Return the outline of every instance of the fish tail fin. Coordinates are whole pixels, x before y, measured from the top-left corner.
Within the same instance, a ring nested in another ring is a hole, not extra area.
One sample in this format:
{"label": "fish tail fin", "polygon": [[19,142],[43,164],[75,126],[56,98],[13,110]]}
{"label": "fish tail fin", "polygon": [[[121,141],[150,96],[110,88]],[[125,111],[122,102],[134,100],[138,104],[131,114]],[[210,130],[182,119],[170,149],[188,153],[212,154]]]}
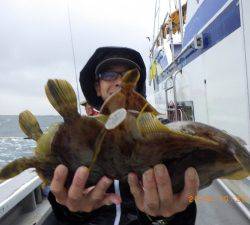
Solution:
{"label": "fish tail fin", "polygon": [[19,114],[19,125],[21,129],[28,137],[28,138],[32,139],[36,141],[41,137],[43,133],[38,122],[36,118],[30,111],[26,110]]}
{"label": "fish tail fin", "polygon": [[24,158],[21,158],[17,159],[12,162],[11,162],[5,166],[0,170],[0,180],[5,180],[13,177],[17,175],[23,171],[29,168],[35,167],[36,165],[37,160],[33,157],[29,158],[22,157]]}
{"label": "fish tail fin", "polygon": [[236,160],[240,163],[242,167],[245,170],[246,174],[247,172],[249,177],[250,175],[250,152],[243,146],[240,147],[242,148],[237,148],[234,153],[234,156]]}
{"label": "fish tail fin", "polygon": [[224,179],[239,180],[243,179],[249,176],[250,176],[250,173],[243,169],[240,170],[229,175],[227,175],[220,178]]}
{"label": "fish tail fin", "polygon": [[58,112],[63,118],[67,120],[67,119],[71,120],[79,116],[80,116],[77,109],[77,98],[73,88],[66,80],[54,79],[55,80],[49,79],[45,87],[45,90],[47,97],[51,104]]}

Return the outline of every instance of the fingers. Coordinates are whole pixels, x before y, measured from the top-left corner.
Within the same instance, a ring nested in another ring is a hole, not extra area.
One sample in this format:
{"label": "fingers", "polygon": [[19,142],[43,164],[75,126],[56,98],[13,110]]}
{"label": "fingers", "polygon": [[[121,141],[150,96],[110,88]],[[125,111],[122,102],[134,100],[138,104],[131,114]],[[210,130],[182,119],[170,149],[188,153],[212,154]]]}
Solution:
{"label": "fingers", "polygon": [[154,169],[157,186],[160,202],[160,208],[165,210],[170,208],[173,201],[173,194],[171,180],[167,169],[165,165],[161,164],[159,164],[154,167]]}
{"label": "fingers", "polygon": [[159,197],[157,189],[157,185],[155,179],[154,170],[152,169],[148,169],[143,175],[144,202],[144,206],[147,212],[151,214],[152,216],[156,216],[156,214],[159,210]]}
{"label": "fingers", "polygon": [[97,203],[103,200],[104,198],[104,196],[108,188],[109,188],[113,181],[110,179],[106,177],[102,177],[99,181],[95,187],[91,192],[89,195],[90,201],[92,201],[96,203]]}
{"label": "fingers", "polygon": [[199,186],[199,178],[197,173],[194,168],[189,168],[185,173],[185,186],[183,190],[180,194],[173,194],[172,186],[170,177],[166,166],[162,164],[157,164],[154,168],[147,171],[143,174],[143,190],[141,187],[138,180],[137,176],[134,174],[129,174],[128,180],[129,182],[131,192],[135,198],[136,206],[142,211],[152,216],[163,216],[168,217],[173,215],[179,212],[184,211],[189,204],[189,200],[190,195],[195,196],[197,193]]}
{"label": "fingers", "polygon": [[102,205],[107,205],[116,204],[120,204],[122,201],[121,197],[114,193],[108,193],[110,194],[106,194],[104,199],[103,200]]}
{"label": "fingers", "polygon": [[89,171],[87,167],[81,166],[83,167],[79,167],[76,171],[71,185],[68,192],[68,200],[71,201],[76,201],[80,199],[83,195],[83,191],[87,180],[89,175]]}
{"label": "fingers", "polygon": [[128,182],[130,187],[130,191],[131,193],[134,197],[136,204],[139,209],[141,209],[143,208],[144,200],[144,195],[143,190],[139,182],[139,180],[136,174],[132,173],[131,172],[128,176]]}
{"label": "fingers", "polygon": [[159,164],[152,169],[147,170],[143,175],[143,190],[139,182],[137,176],[134,174],[129,174],[128,179],[129,184],[131,192],[134,196],[137,207],[142,211],[152,216],[163,216],[168,217],[173,215],[179,212],[184,211],[190,202],[190,195],[195,196],[197,193],[199,186],[199,180],[197,172],[194,168],[190,168],[186,170],[185,175],[185,186],[182,192],[174,195],[173,193],[171,181],[168,171],[165,165]]}
{"label": "fingers", "polygon": [[87,212],[91,212],[91,211],[104,205],[118,204],[121,203],[121,197],[118,195],[113,193],[111,194],[107,194],[106,192],[108,188],[109,188],[113,181],[110,179],[106,177],[102,177],[97,184],[91,191],[90,193],[86,195],[85,201],[84,203],[85,211]]}
{"label": "fingers", "polygon": [[51,190],[56,198],[57,202],[67,207],[70,211],[74,212],[79,211],[90,212],[97,208],[98,208],[104,205],[117,204],[121,203],[121,197],[115,194],[107,194],[106,192],[112,183],[112,180],[106,177],[101,178],[99,182],[94,186],[85,188],[86,183],[89,176],[89,172],[88,168],[83,166],[78,168],[75,173],[72,183],[68,191],[66,190],[65,185],[68,173],[68,169],[63,165],[59,165],[54,172],[54,176],[51,183]]}
{"label": "fingers", "polygon": [[199,187],[199,178],[197,173],[195,169],[191,167],[185,171],[185,186],[183,192],[183,196],[188,197],[190,195],[195,196],[197,194]]}
{"label": "fingers", "polygon": [[185,185],[183,191],[178,195],[176,195],[177,200],[178,198],[178,203],[176,206],[178,211],[182,211],[186,209],[186,208],[190,202],[190,200],[189,202],[190,196],[196,196],[199,188],[199,178],[197,173],[195,169],[191,167],[185,171]]}
{"label": "fingers", "polygon": [[55,197],[57,202],[61,204],[65,204],[65,202],[67,198],[67,191],[65,187],[64,187],[66,180],[68,172],[68,168],[63,165],[58,165],[60,166],[57,166],[54,172],[54,174],[53,178],[51,182],[51,190]]}

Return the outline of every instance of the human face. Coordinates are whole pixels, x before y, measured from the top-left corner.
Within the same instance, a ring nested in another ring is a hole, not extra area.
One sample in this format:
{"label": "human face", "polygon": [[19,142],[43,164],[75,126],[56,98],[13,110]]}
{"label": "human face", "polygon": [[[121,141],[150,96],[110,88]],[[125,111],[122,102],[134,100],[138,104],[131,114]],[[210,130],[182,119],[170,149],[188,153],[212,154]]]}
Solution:
{"label": "human face", "polygon": [[[101,97],[104,101],[105,100],[115,92],[119,89],[122,81],[122,76],[118,76],[116,79],[112,80],[103,80],[101,79],[97,82],[96,87],[97,96]],[[109,72],[116,72],[120,74],[122,74],[129,69],[123,66],[114,66],[107,70]]]}

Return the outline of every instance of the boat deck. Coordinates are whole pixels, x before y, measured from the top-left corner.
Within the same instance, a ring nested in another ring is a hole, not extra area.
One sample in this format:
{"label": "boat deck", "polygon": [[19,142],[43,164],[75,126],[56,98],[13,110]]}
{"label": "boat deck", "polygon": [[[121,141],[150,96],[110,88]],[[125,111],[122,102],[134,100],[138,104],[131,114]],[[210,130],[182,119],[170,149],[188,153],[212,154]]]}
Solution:
{"label": "boat deck", "polygon": [[231,197],[227,198],[228,194],[222,188],[218,182],[214,182],[211,186],[207,188],[200,191],[198,196],[201,196],[199,200],[199,197],[196,202],[197,204],[197,216],[196,225],[213,225],[211,224],[220,225],[249,225],[250,221],[236,205],[234,201]]}

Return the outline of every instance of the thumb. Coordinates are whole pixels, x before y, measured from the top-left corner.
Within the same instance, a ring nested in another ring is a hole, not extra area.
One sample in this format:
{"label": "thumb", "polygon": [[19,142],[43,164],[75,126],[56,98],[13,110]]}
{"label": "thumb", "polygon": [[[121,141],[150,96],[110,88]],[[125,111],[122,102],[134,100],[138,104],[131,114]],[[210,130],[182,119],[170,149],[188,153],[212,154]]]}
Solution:
{"label": "thumb", "polygon": [[105,198],[103,200],[103,205],[119,204],[123,201],[122,200],[120,196],[114,193],[109,193],[111,194],[106,194]]}

